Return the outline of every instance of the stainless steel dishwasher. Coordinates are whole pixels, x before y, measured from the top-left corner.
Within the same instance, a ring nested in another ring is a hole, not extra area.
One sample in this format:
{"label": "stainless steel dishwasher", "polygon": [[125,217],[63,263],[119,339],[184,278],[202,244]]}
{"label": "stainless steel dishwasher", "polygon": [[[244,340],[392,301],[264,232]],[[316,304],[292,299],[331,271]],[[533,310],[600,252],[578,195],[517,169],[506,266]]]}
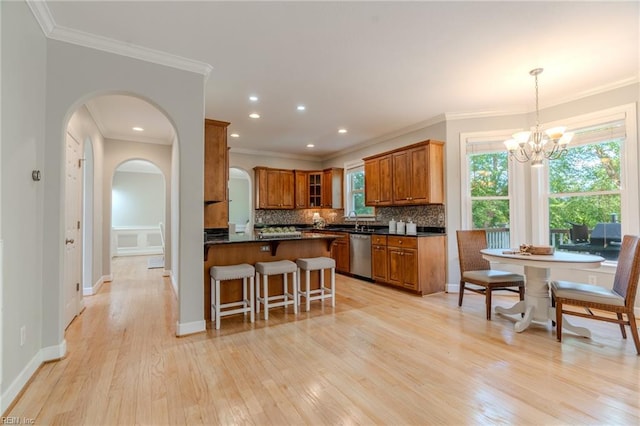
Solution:
{"label": "stainless steel dishwasher", "polygon": [[350,234],[350,273],[359,276],[371,279],[372,275],[371,258],[371,235],[361,234]]}

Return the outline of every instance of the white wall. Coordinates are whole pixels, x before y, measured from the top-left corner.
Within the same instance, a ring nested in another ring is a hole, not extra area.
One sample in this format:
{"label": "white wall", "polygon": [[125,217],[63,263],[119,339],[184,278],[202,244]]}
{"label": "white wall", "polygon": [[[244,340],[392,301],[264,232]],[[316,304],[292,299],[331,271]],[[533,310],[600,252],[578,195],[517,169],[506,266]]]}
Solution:
{"label": "white wall", "polygon": [[[2,356],[2,412],[6,409],[23,385],[42,361],[39,357],[43,332],[43,304],[47,299],[43,297],[43,287],[50,277],[43,267],[43,217],[49,206],[43,202],[46,181],[55,177],[47,168],[44,159],[45,132],[46,66],[46,40],[25,2],[4,2],[0,3],[1,13],[1,49],[2,61],[1,78],[2,94],[1,101],[0,214],[0,240],[4,241],[3,267]],[[42,170],[42,179],[39,183],[31,180],[31,171],[35,169]],[[20,329],[24,325],[26,332],[26,342],[20,346]],[[60,150],[64,151],[62,143],[63,128],[59,134]],[[58,238],[57,245],[62,246]]]}
{"label": "white wall", "polygon": [[112,190],[112,226],[116,227],[157,226],[161,222],[165,222],[165,187],[163,175],[159,173],[146,173],[122,171],[116,170],[113,177]]}
{"label": "white wall", "polygon": [[[181,252],[178,282],[180,289],[178,334],[205,329],[203,306],[202,232],[203,214],[202,204],[203,184],[203,162],[204,76],[117,55],[53,40],[47,40],[46,141],[45,162],[50,178],[45,184],[45,202],[50,208],[45,219],[44,257],[43,267],[51,278],[43,293],[46,301],[54,301],[43,306],[43,346],[56,345],[64,341],[61,314],[62,251],[60,244],[63,223],[61,202],[64,198],[63,175],[63,131],[72,112],[89,99],[97,95],[116,92],[140,97],[162,110],[177,131],[180,154],[180,202],[179,247]],[[110,202],[102,211],[110,212]],[[110,223],[105,213],[103,222]]]}

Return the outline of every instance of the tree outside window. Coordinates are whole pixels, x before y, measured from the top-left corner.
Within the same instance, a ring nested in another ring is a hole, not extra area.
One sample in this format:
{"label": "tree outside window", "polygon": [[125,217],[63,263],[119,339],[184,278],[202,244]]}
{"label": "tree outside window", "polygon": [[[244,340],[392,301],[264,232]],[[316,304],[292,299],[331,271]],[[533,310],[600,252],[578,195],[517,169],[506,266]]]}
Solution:
{"label": "tree outside window", "polygon": [[509,168],[507,151],[501,152],[486,152],[468,155],[469,184],[472,216],[472,225],[474,229],[487,229],[488,245],[493,248],[510,247],[510,235],[509,231],[510,217],[509,182]]}
{"label": "tree outside window", "polygon": [[358,166],[358,167],[347,169],[347,213],[354,211],[356,212],[358,216],[374,216],[374,208],[365,205],[365,195],[364,197],[365,183],[364,166]]}
{"label": "tree outside window", "polygon": [[[614,138],[570,147],[565,155],[558,159],[549,162],[549,222],[551,243],[561,249],[576,251],[580,248],[569,245],[562,247],[562,243],[573,244],[570,233],[562,231],[581,225],[586,227],[590,233],[598,223],[622,222],[623,218],[621,211],[621,150],[623,138]],[[597,247],[584,247],[585,251],[603,255]],[[617,260],[617,253],[610,253],[608,249],[606,259]]]}

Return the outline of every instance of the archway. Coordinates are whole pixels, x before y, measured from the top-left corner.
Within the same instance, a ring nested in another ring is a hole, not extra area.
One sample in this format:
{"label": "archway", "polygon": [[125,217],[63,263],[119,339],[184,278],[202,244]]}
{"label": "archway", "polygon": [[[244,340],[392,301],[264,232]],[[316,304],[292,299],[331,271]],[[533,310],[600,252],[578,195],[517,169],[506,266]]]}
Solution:
{"label": "archway", "polygon": [[229,174],[229,222],[230,226],[235,225],[236,232],[243,232],[247,224],[251,223],[253,214],[252,201],[251,178],[247,171],[243,169],[235,167],[230,167]]}
{"label": "archway", "polygon": [[[112,280],[111,267],[112,189],[116,168],[128,160],[146,160],[155,165],[157,177],[161,180],[162,205],[155,209],[162,212],[154,217],[155,231],[145,240],[146,245],[155,247],[158,254],[164,253],[165,276],[171,274],[172,254],[171,245],[176,231],[173,226],[171,203],[177,201],[177,193],[171,189],[178,185],[177,140],[173,124],[158,107],[145,100],[130,94],[102,94],[85,100],[71,115],[65,132],[82,143],[82,188],[79,196],[82,200],[82,260],[76,263],[81,268],[82,292],[77,296],[96,294],[103,282]],[[123,117],[140,122],[152,123],[146,127],[151,129],[155,123],[161,122],[164,127],[169,129],[168,136],[163,139],[143,135],[132,137],[111,127],[110,121],[122,122]],[[62,291],[69,293],[72,289],[65,275]],[[164,239],[158,229],[161,222],[164,226]],[[69,190],[65,180],[65,194]],[[111,114],[116,109],[119,114]]]}

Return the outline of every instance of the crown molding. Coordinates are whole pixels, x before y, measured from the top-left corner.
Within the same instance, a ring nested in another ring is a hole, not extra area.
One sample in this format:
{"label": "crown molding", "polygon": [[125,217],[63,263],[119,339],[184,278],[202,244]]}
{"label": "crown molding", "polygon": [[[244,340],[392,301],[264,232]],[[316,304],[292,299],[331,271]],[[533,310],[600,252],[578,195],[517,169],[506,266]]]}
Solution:
{"label": "crown molding", "polygon": [[203,75],[207,80],[213,68],[208,64],[153,49],[146,48],[105,37],[59,26],[55,22],[45,1],[27,0],[28,5],[46,37],[50,39],[64,42],[145,61]]}
{"label": "crown molding", "polygon": [[394,139],[423,129],[430,126],[446,121],[446,117],[443,113],[434,117],[394,131],[382,135],[371,139],[366,140],[344,149],[328,155],[321,160],[327,161],[362,149],[374,145]]}
{"label": "crown molding", "polygon": [[49,37],[56,25],[51,14],[46,1],[26,0],[27,5],[28,5],[41,28],[45,36],[45,37]]}
{"label": "crown molding", "polygon": [[[541,110],[546,109],[565,104],[583,99],[635,84],[640,82],[640,77],[630,77],[621,80],[580,92],[564,98],[557,99],[549,103],[546,103],[540,106]],[[478,118],[487,118],[512,115],[527,114],[534,112],[534,110],[527,110],[523,109],[517,110],[496,110],[469,112],[450,112],[444,114],[447,121],[462,120]]]}

